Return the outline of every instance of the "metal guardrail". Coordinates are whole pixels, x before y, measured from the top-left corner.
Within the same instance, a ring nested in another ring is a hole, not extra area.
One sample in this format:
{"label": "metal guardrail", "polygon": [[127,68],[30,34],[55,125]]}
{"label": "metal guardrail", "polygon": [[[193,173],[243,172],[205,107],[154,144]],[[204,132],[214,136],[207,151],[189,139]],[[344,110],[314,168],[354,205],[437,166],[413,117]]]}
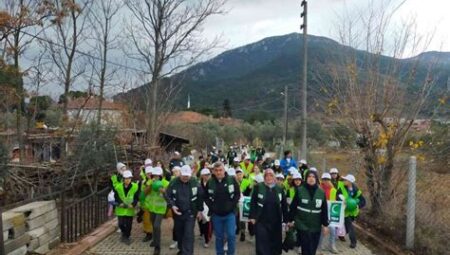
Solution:
{"label": "metal guardrail", "polygon": [[108,220],[107,212],[108,206],[107,197],[111,188],[107,187],[105,188],[82,198],[77,198],[69,193],[73,194],[72,190],[66,190],[51,193],[4,206],[0,206],[0,233],[0,255],[6,254],[5,251],[5,244],[3,238],[3,221],[2,214],[3,212],[32,202],[46,200],[56,200],[56,204],[60,219],[60,238],[61,242],[75,242],[85,235],[93,230]]}

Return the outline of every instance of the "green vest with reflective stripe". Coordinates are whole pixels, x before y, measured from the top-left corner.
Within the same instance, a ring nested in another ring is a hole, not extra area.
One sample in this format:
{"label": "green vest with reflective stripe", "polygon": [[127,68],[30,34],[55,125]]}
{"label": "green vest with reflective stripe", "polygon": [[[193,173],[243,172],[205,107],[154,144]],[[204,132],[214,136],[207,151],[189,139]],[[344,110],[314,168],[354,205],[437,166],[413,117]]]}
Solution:
{"label": "green vest with reflective stripe", "polygon": [[[357,217],[359,214],[359,206],[357,206],[356,209],[355,209],[351,211],[346,207],[345,212],[345,217],[350,217],[348,216]],[[340,187],[341,192],[345,199],[346,201],[350,196],[346,188],[342,183],[342,187]],[[357,200],[357,203],[359,203],[359,199],[358,199],[361,195],[362,193],[360,189],[358,189],[356,193],[352,198]]]}
{"label": "green vest with reflective stripe", "polygon": [[[125,195],[124,184],[122,183],[115,185],[115,190],[117,194],[122,201],[122,203],[126,205],[127,206],[132,204],[134,199],[134,196],[138,190],[138,184],[133,182],[129,184],[131,185],[131,187],[126,196]],[[119,205],[115,207],[115,212],[116,216],[134,216],[135,214],[135,209],[133,208],[126,208],[120,207]]]}
{"label": "green vest with reflective stripe", "polygon": [[140,202],[142,208],[148,210],[149,210],[149,194],[146,195],[145,193],[145,189],[147,189],[147,187],[151,187],[152,183],[152,179],[145,178],[147,179],[144,179],[141,185],[141,190],[139,202]]}
{"label": "green vest with reflective stripe", "polygon": [[[193,213],[194,217],[197,214],[198,210],[197,210],[198,190],[199,184],[196,178],[195,177],[191,177],[189,181],[190,189],[190,199],[191,209]],[[172,198],[176,203],[177,197],[177,186],[181,184],[181,181],[179,177],[175,177],[170,183],[168,189],[172,190],[168,194],[172,194]]]}
{"label": "green vest with reflective stripe", "polygon": [[[232,198],[233,200],[235,191],[234,188],[234,178],[230,176],[226,175],[222,181],[226,182],[227,189],[231,200]],[[214,201],[215,196],[216,184],[216,179],[212,178],[211,177],[208,181],[207,188],[208,186],[208,196],[210,200]]]}
{"label": "green vest with reflective stripe", "polygon": [[[257,186],[258,193],[257,196],[257,200],[256,202],[257,204],[255,216],[257,221],[262,212],[262,210],[266,197],[267,188],[265,184],[266,183],[258,183]],[[277,185],[274,186],[274,187],[276,194],[277,199],[279,203],[281,203],[283,190],[282,189],[282,188]],[[280,208],[281,210],[281,206],[280,204]]]}
{"label": "green vest with reflective stripe", "polygon": [[[167,209],[167,203],[164,197],[164,194],[159,191],[157,191],[151,190],[150,194],[148,196],[149,200],[148,205],[149,203],[149,211],[156,214],[165,214]],[[161,179],[164,190],[168,187],[169,183],[166,179]]]}
{"label": "green vest with reflective stripe", "polygon": [[252,165],[254,164],[250,162],[247,167],[246,167],[244,162],[241,162],[240,165],[240,167],[243,171],[244,175],[246,175],[246,176],[250,174],[251,170],[252,170],[254,165]]}
{"label": "green vest with reflective stripe", "polygon": [[304,231],[317,232],[321,232],[321,214],[322,210],[321,208],[323,203],[327,203],[324,191],[320,188],[317,188],[312,199],[311,199],[309,191],[302,185],[297,189],[298,197],[299,201],[298,202],[295,220],[295,227],[300,230]]}

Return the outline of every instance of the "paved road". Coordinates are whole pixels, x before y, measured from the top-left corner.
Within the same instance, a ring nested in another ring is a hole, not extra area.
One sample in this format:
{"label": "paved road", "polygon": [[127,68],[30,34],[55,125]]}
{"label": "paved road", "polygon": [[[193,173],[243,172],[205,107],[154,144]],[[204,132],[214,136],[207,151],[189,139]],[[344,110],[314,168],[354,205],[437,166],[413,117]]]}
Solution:
{"label": "paved road", "polygon": [[[153,254],[153,248],[149,248],[149,243],[144,243],[141,241],[144,236],[140,225],[135,222],[133,226],[132,239],[132,243],[128,246],[120,242],[120,233],[114,233],[84,254],[86,255],[146,255]],[[161,255],[175,255],[178,250],[170,250],[169,246],[171,242],[172,219],[163,221],[162,246]],[[376,255],[361,243],[358,243],[358,247],[355,249],[348,248],[348,241],[346,242],[337,241],[337,247],[341,254],[346,255]],[[197,255],[214,255],[214,239],[210,244],[210,248],[204,248],[202,245],[202,239],[198,236],[195,240],[196,244],[194,253]],[[247,255],[254,254],[254,244],[248,241],[242,242],[237,241],[237,255]],[[317,254],[328,255],[332,253],[324,251],[323,253],[318,252]],[[292,251],[288,253],[282,253],[293,255],[298,253]],[[196,226],[196,234],[198,230]]]}

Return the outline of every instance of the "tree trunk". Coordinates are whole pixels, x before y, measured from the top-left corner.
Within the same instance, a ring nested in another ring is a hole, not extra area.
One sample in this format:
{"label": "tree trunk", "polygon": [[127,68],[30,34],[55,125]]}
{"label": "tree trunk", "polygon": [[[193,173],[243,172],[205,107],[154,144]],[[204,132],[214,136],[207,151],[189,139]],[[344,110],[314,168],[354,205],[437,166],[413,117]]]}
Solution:
{"label": "tree trunk", "polygon": [[366,166],[366,171],[365,173],[367,177],[366,181],[370,198],[371,203],[370,214],[374,216],[378,216],[382,214],[381,203],[381,195],[379,191],[380,188],[378,178],[376,171],[376,158],[375,153],[369,150],[364,151],[365,156],[364,158]]}

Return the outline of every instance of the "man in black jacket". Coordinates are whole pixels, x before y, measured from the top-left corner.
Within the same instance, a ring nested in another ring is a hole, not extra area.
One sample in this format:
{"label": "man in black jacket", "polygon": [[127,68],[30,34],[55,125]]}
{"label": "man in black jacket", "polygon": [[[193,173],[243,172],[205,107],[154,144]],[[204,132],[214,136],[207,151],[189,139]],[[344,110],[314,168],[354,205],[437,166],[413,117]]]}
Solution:
{"label": "man in black jacket", "polygon": [[201,220],[203,208],[203,194],[198,182],[195,177],[191,177],[192,171],[189,166],[186,165],[181,168],[181,176],[174,178],[167,189],[165,196],[168,206],[168,207],[172,209],[175,223],[174,227],[177,238],[179,251],[178,255],[193,255],[194,237],[194,230],[196,218]]}
{"label": "man in black jacket", "polygon": [[219,161],[213,165],[214,170],[214,174],[207,184],[206,188],[207,192],[205,201],[208,206],[212,221],[216,239],[215,243],[216,253],[218,255],[224,255],[224,238],[226,234],[228,248],[227,255],[235,255],[236,224],[236,217],[235,213],[240,196],[240,188],[235,178],[226,175],[223,163]]}

